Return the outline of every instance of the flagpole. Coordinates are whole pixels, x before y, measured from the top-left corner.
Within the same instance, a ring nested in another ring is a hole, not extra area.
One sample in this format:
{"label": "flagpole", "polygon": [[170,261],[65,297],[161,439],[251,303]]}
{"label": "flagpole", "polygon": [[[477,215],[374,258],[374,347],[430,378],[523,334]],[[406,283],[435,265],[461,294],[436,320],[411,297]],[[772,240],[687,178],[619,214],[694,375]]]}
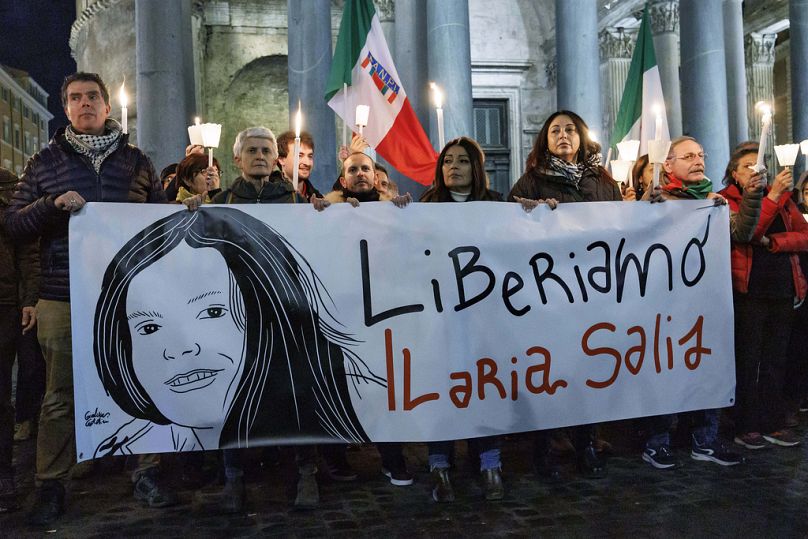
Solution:
{"label": "flagpole", "polygon": [[[348,147],[348,128],[347,121],[343,118],[342,142],[343,146]],[[347,106],[347,101],[348,97],[347,90],[348,88],[347,83],[343,82],[343,90],[344,98],[346,106],[346,110],[351,110]]]}

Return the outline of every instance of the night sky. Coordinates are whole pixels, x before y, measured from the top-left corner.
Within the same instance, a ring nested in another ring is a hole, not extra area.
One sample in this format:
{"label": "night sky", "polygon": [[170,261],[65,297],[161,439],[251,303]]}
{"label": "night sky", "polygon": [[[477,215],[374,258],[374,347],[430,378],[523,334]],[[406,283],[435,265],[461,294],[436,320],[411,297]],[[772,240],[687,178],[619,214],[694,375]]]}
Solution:
{"label": "night sky", "polygon": [[76,65],[70,54],[68,42],[71,26],[75,18],[75,10],[76,4],[74,0],[0,0],[0,64],[27,71],[39,85],[49,94],[48,107],[54,117],[48,125],[51,136],[57,128],[66,125],[67,121],[61,107],[59,92],[64,77],[76,71]]}

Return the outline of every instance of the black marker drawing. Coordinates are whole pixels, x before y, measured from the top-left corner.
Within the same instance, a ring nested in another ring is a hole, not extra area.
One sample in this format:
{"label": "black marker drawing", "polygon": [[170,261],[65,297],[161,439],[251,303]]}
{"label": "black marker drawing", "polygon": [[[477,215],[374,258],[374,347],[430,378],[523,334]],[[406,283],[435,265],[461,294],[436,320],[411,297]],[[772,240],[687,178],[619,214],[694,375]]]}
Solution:
{"label": "black marker drawing", "polygon": [[271,227],[241,211],[223,207],[208,207],[196,212],[181,211],[153,223],[129,240],[107,266],[96,308],[94,324],[94,354],[97,371],[105,391],[131,419],[98,446],[95,455],[129,454],[147,450],[156,436],[171,437],[174,450],[256,446],[269,442],[369,441],[351,403],[349,380],[356,392],[363,383],[386,386],[349,347],[357,342],[342,330],[324,303],[331,298],[305,259]]}

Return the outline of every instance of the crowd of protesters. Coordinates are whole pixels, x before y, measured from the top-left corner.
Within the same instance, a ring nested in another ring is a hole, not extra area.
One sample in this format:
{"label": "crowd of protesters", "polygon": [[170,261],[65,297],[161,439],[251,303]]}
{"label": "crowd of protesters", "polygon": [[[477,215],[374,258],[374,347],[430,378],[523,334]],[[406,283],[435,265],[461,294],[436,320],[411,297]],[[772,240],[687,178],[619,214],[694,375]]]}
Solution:
{"label": "crowd of protesters", "polygon": [[[36,436],[35,499],[28,516],[33,525],[54,522],[65,509],[65,484],[76,464],[67,220],[87,202],[178,203],[195,212],[205,204],[309,203],[319,212],[336,203],[387,202],[403,208],[413,201],[409,194],[401,195],[385,169],[364,152],[367,145],[360,136],[340,152],[341,171],[330,193],[321,194],[311,181],[316,143],[308,133],[301,134],[297,192],[292,185],[294,134],[286,131],[276,138],[270,129],[256,125],[237,134],[232,157],[241,174],[223,189],[219,162],[210,164],[201,147],[189,146],[183,159],[163,169],[159,177],[148,159],[110,117],[109,92],[99,75],[78,72],[65,80],[60,97],[70,125],[58,130],[48,146],[31,158],[19,180],[1,169],[0,288],[0,513],[19,508],[12,462],[13,441]],[[698,140],[685,136],[673,140],[656,188],[647,155],[633,166],[633,188],[617,184],[600,162],[601,149],[577,113],[561,110],[547,118],[528,157],[524,174],[507,194],[490,190],[482,148],[468,136],[451,140],[440,150],[433,182],[418,202],[508,201],[518,203],[528,212],[545,203],[551,210],[567,202],[621,201],[625,202],[706,199],[729,206],[734,309],[737,398],[734,408],[642,418],[635,423],[644,440],[641,459],[658,470],[680,466],[670,442],[673,425],[689,429],[690,458],[723,466],[743,464],[743,453],[772,446],[793,447],[802,441],[793,431],[808,394],[806,365],[806,307],[802,306],[808,286],[804,273],[808,243],[806,182],[796,188],[789,168],[772,176],[756,169],[758,146],[754,141],[741,144],[732,153],[720,190],[704,174],[705,153]],[[559,447],[569,445],[582,475],[599,476],[605,474],[608,443],[600,438],[597,424],[533,433],[536,474],[546,480],[560,480]],[[345,445],[298,445],[294,450],[298,472],[295,506],[316,507],[319,501],[317,470],[337,481],[356,481]],[[175,505],[179,498],[162,478],[160,454],[139,454],[132,475],[134,497],[153,508]],[[486,500],[496,501],[505,497],[499,436],[469,439],[470,454],[479,466]],[[242,450],[231,448],[217,452],[221,467],[220,507],[227,512],[241,512],[245,498]],[[452,502],[455,498],[450,472],[454,453],[453,442],[429,442],[426,446],[435,502]],[[405,487],[414,483],[400,443],[379,443],[382,472],[393,485]],[[183,468],[183,477],[193,478],[204,464],[204,453],[191,451],[172,461]],[[12,365],[17,362],[16,407],[11,403]]]}

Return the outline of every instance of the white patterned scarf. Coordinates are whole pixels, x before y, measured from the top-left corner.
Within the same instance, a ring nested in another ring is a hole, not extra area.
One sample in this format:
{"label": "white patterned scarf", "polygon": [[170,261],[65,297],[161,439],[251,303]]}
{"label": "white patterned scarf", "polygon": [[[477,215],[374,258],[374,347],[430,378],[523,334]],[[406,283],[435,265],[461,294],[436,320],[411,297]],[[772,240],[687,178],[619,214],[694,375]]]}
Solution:
{"label": "white patterned scarf", "polygon": [[66,129],[65,134],[66,139],[73,149],[79,153],[88,157],[91,161],[96,173],[100,173],[100,168],[104,160],[113,152],[117,149],[122,137],[122,130],[120,125],[116,120],[108,119],[105,124],[105,130],[103,135],[94,135],[77,133],[70,124]]}

